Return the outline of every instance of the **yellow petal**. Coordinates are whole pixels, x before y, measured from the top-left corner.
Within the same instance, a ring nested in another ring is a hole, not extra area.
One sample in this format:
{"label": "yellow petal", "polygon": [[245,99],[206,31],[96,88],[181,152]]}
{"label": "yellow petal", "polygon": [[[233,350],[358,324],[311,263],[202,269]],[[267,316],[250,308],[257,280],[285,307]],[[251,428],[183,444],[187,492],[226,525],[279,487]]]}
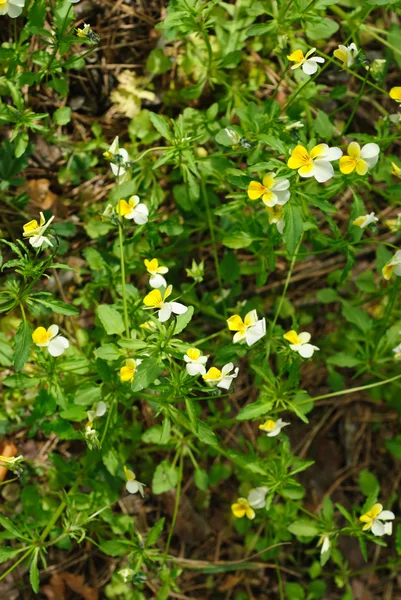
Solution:
{"label": "yellow petal", "polygon": [[243,331],[245,327],[241,317],[238,315],[234,315],[227,319],[227,321],[228,327],[230,331]]}
{"label": "yellow petal", "polygon": [[324,153],[325,149],[325,145],[323,144],[319,144],[312,148],[312,149],[310,153],[310,157],[313,159],[315,159],[322,155]]}
{"label": "yellow petal", "polygon": [[401,87],[394,87],[390,90],[389,95],[391,99],[398,101],[396,102],[401,102]]}
{"label": "yellow petal", "polygon": [[298,173],[302,176],[304,176],[310,173],[314,168],[314,166],[313,161],[310,161],[310,163],[302,166],[298,171]]}
{"label": "yellow petal", "polygon": [[171,294],[173,289],[172,285],[169,285],[166,289],[165,293],[164,294],[163,300],[166,300]]}
{"label": "yellow petal", "polygon": [[263,186],[268,190],[269,190],[273,187],[275,180],[275,178],[271,175],[273,174],[267,173],[263,178]]}
{"label": "yellow petal", "polygon": [[246,510],[246,515],[248,519],[253,520],[255,517],[255,512],[249,505]]}
{"label": "yellow petal", "polygon": [[203,379],[206,380],[210,380],[212,381],[220,379],[222,374],[220,370],[214,367],[211,367],[205,375],[203,375]]}
{"label": "yellow petal", "polygon": [[347,151],[349,156],[353,158],[360,158],[360,147],[358,143],[356,142],[351,142],[348,146],[348,147]]}
{"label": "yellow petal", "polygon": [[352,224],[359,227],[363,224],[365,220],[365,216],[360,216],[354,220]]}
{"label": "yellow petal", "polygon": [[337,50],[334,50],[333,55],[345,65],[346,65],[347,61],[347,53],[343,50],[339,49],[335,49]]}
{"label": "yellow petal", "polygon": [[291,330],[285,334],[284,335],[283,337],[292,344],[298,344],[300,343],[298,335],[296,331],[295,330]]}
{"label": "yellow petal", "polygon": [[154,273],[157,271],[158,265],[158,260],[154,258],[154,259],[149,260],[147,259],[144,260],[144,263],[149,273]]}
{"label": "yellow petal", "polygon": [[45,328],[43,327],[39,327],[35,329],[35,330],[32,334],[32,339],[35,344],[44,344],[48,341],[50,336],[48,334]]}
{"label": "yellow petal", "polygon": [[187,352],[187,356],[192,360],[198,360],[201,354],[200,350],[196,348],[189,348]]}
{"label": "yellow petal", "polygon": [[264,423],[260,425],[259,424],[259,429],[270,432],[271,431],[275,428],[275,423],[273,420],[269,419]]}
{"label": "yellow petal", "polygon": [[293,62],[298,63],[302,63],[304,59],[304,55],[302,51],[303,50],[297,49],[289,55],[287,55],[287,59]]}
{"label": "yellow petal", "polygon": [[124,200],[120,200],[116,209],[117,214],[118,214],[123,217],[128,214],[132,212],[132,207]]}
{"label": "yellow petal", "polygon": [[301,145],[297,145],[294,149],[287,163],[287,166],[292,169],[298,169],[304,165],[309,163],[311,159],[307,150]]}
{"label": "yellow petal", "polygon": [[368,164],[363,159],[359,159],[358,161],[357,159],[356,170],[357,174],[362,176],[366,174],[368,170]]}
{"label": "yellow petal", "polygon": [[121,381],[126,382],[131,381],[134,377],[135,369],[131,368],[127,366],[123,366],[120,370],[120,377]]}
{"label": "yellow petal", "polygon": [[379,515],[383,510],[383,505],[379,504],[381,503],[377,503],[365,514],[367,515],[371,518],[374,519],[378,517]]}
{"label": "yellow petal", "polygon": [[245,505],[242,503],[238,503],[240,502],[236,503],[235,503],[231,506],[232,512],[236,518],[242,518],[245,514],[247,509]]}
{"label": "yellow petal", "polygon": [[259,182],[255,181],[251,181],[248,187],[248,195],[249,199],[254,200],[256,200],[261,197],[261,196],[265,191],[265,189],[263,185]]}
{"label": "yellow petal", "polygon": [[340,171],[344,174],[349,174],[353,172],[355,170],[356,166],[356,160],[353,158],[349,156],[345,155],[340,158],[339,165]]}
{"label": "yellow petal", "polygon": [[162,304],[163,300],[160,292],[159,289],[155,289],[150,292],[150,293],[146,295],[143,301],[144,305],[148,307],[157,308]]}
{"label": "yellow petal", "polygon": [[384,266],[382,270],[382,274],[385,279],[388,280],[392,277],[393,269],[393,265],[388,264]]}
{"label": "yellow petal", "polygon": [[36,220],[31,220],[31,221],[27,223],[23,226],[23,230],[24,234],[27,234],[32,232],[38,229],[39,226]]}

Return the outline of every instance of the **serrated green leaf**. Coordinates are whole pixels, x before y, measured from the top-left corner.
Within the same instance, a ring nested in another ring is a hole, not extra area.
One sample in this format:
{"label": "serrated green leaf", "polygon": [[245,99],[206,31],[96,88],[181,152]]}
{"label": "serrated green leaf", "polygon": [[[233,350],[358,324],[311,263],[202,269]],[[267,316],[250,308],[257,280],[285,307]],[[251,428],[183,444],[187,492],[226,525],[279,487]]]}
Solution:
{"label": "serrated green leaf", "polygon": [[121,335],[125,330],[123,319],[120,313],[111,305],[106,304],[102,304],[97,307],[96,311],[99,318],[107,334],[110,335],[116,334]]}
{"label": "serrated green leaf", "polygon": [[22,369],[29,358],[30,349],[32,344],[32,336],[33,330],[30,324],[26,321],[22,321],[15,336],[14,368],[17,372]]}

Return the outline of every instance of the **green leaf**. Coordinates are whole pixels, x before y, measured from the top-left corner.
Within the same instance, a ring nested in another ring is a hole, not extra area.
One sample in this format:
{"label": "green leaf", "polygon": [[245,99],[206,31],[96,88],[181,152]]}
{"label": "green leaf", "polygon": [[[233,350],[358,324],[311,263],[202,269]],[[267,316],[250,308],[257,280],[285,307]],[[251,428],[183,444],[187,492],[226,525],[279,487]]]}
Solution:
{"label": "green leaf", "polygon": [[229,135],[228,131],[233,131],[238,137],[238,141],[240,140],[241,136],[241,134],[236,131],[236,129],[231,127],[227,127],[229,128],[221,129],[215,136],[215,138],[216,142],[224,146],[228,147],[232,147],[235,143],[235,138],[233,141],[233,136]]}
{"label": "green leaf", "polygon": [[161,444],[166,444],[168,441],[170,436],[171,428],[171,423],[169,418],[167,417],[166,416],[163,422],[161,434],[160,439],[158,443]]}
{"label": "green leaf", "polygon": [[106,304],[102,304],[97,307],[96,311],[99,318],[107,334],[110,335],[116,334],[121,335],[125,330],[123,319],[119,312],[111,305]]}
{"label": "green leaf", "polygon": [[96,357],[110,362],[114,361],[119,360],[121,356],[121,352],[116,345],[112,344],[104,344],[96,349],[95,352]]}
{"label": "green leaf", "polygon": [[101,387],[91,384],[87,384],[80,387],[76,392],[74,398],[74,404],[81,406],[89,406],[101,400]]}
{"label": "green leaf", "polygon": [[108,471],[111,475],[116,476],[120,468],[120,458],[118,453],[116,449],[110,448],[107,452],[103,453],[102,461]]}
{"label": "green leaf", "polygon": [[164,54],[163,50],[160,48],[155,48],[149,53],[146,63],[146,69],[151,73],[160,75],[165,73],[172,68],[172,62],[168,56]]}
{"label": "green leaf", "polygon": [[194,404],[191,399],[186,397],[185,399],[185,403],[188,416],[193,428],[193,433],[197,433],[198,429],[197,416]]}
{"label": "green leaf", "polygon": [[75,17],[73,8],[71,2],[68,0],[63,0],[59,3],[57,3],[57,6],[54,11],[54,26],[58,29],[58,33],[65,33],[67,29],[69,24],[73,21]]}
{"label": "green leaf", "polygon": [[3,563],[13,558],[18,555],[19,551],[11,547],[0,547],[0,563]]}
{"label": "green leaf", "polygon": [[36,297],[32,298],[37,302],[50,309],[55,313],[67,316],[75,316],[79,315],[79,310],[74,307],[67,304],[61,301],[55,300],[44,299],[40,297]]}
{"label": "green leaf", "polygon": [[342,313],[345,319],[352,324],[359,328],[365,334],[369,332],[372,328],[373,322],[368,313],[361,309],[357,307],[355,307],[344,301],[343,302]]}
{"label": "green leaf", "polygon": [[53,119],[55,123],[55,124],[60,126],[68,124],[71,120],[71,108],[67,106],[63,107],[61,107],[56,110],[53,114]]}
{"label": "green leaf", "polygon": [[311,520],[303,519],[294,521],[291,525],[288,526],[288,530],[295,535],[298,536],[312,537],[318,535],[319,531],[315,523]]}
{"label": "green leaf", "polygon": [[15,336],[14,368],[17,372],[20,371],[28,360],[31,346],[32,342],[32,337],[33,329],[27,321],[22,321],[19,326],[18,330]]}
{"label": "green leaf", "polygon": [[24,537],[14,525],[11,520],[6,517],[2,515],[0,515],[0,526],[1,526],[12,534],[15,538],[20,539],[24,539]]}
{"label": "green leaf", "polygon": [[229,248],[234,249],[239,249],[248,247],[253,242],[253,238],[247,233],[243,231],[238,231],[224,236],[222,240],[223,245]]}
{"label": "green leaf", "polygon": [[366,0],[366,4],[376,6],[388,6],[399,3],[401,1],[399,0]]}
{"label": "green leaf", "polygon": [[149,112],[149,116],[152,123],[156,129],[163,137],[169,141],[172,141],[173,135],[168,124],[167,120],[163,117],[153,112]]}
{"label": "green leaf", "polygon": [[33,591],[37,594],[39,590],[39,572],[37,564],[38,560],[39,548],[35,548],[30,565],[29,573],[29,577],[31,585]]}
{"label": "green leaf", "polygon": [[194,311],[194,307],[192,306],[188,306],[186,312],[182,314],[177,315],[176,320],[176,322],[173,335],[176,335],[182,332],[187,326],[190,322],[192,318]]}
{"label": "green leaf", "polygon": [[323,501],[323,504],[322,511],[324,519],[331,521],[333,519],[334,511],[333,503],[330,498],[329,496],[326,496]]}
{"label": "green leaf", "polygon": [[131,388],[133,392],[140,391],[149,387],[158,377],[164,369],[164,365],[160,359],[150,358],[143,361],[139,366],[135,374],[134,380],[132,383]]}
{"label": "green leaf", "polygon": [[353,519],[350,513],[341,505],[337,503],[336,506],[337,508],[344,517],[349,523],[353,524]]}
{"label": "green leaf", "polygon": [[304,600],[305,596],[305,592],[301,585],[295,582],[289,582],[285,584],[285,597],[292,600]]}
{"label": "green leaf", "polygon": [[174,467],[167,461],[162,461],[157,467],[154,473],[152,483],[152,489],[153,493],[157,495],[168,491],[175,488],[177,484],[178,480],[178,469]]}
{"label": "green leaf", "polygon": [[284,217],[285,225],[283,233],[283,238],[289,253],[293,255],[301,238],[303,230],[303,222],[301,208],[295,204],[289,202],[284,205]]}
{"label": "green leaf", "polygon": [[79,422],[83,421],[83,420],[87,419],[87,414],[85,410],[79,406],[72,406],[60,412],[60,417],[68,421]]}
{"label": "green leaf", "polygon": [[197,428],[197,436],[200,441],[208,445],[217,445],[218,441],[216,436],[210,427],[203,422],[198,419],[197,422],[198,427]]}
{"label": "green leaf", "polygon": [[100,543],[99,549],[105,554],[109,556],[116,557],[123,556],[127,555],[130,549],[130,544],[128,541],[116,540],[108,540]]}
{"label": "green leaf", "polygon": [[385,441],[385,445],[388,451],[396,458],[400,460],[401,460],[401,435],[397,435],[397,436],[391,439]]}
{"label": "green leaf", "polygon": [[308,21],[305,28],[305,32],[308,38],[313,41],[323,39],[327,39],[334,35],[333,34],[337,32],[339,28],[338,22],[326,17],[313,17],[309,16]]}
{"label": "green leaf", "polygon": [[341,367],[350,368],[354,367],[361,364],[361,360],[355,357],[344,352],[340,352],[333,355],[327,359],[327,363],[333,365]]}
{"label": "green leaf", "polygon": [[316,118],[314,121],[314,128],[316,133],[318,137],[328,141],[332,139],[334,132],[334,127],[330,120],[330,119],[326,112],[319,110]]}
{"label": "green leaf", "polygon": [[240,421],[250,420],[251,419],[256,418],[267,413],[271,410],[273,402],[267,402],[257,401],[244,407],[237,416],[236,419]]}
{"label": "green leaf", "polygon": [[148,548],[155,544],[159,538],[162,532],[164,526],[165,520],[163,516],[150,530],[148,534],[146,539],[145,548]]}
{"label": "green leaf", "polygon": [[371,494],[375,494],[377,498],[380,491],[380,485],[375,475],[367,470],[363,470],[359,473],[358,482],[361,491],[365,496],[369,496]]}
{"label": "green leaf", "polygon": [[203,469],[197,469],[195,470],[194,477],[194,481],[197,488],[203,491],[206,491],[208,487],[209,481],[209,479],[207,471]]}

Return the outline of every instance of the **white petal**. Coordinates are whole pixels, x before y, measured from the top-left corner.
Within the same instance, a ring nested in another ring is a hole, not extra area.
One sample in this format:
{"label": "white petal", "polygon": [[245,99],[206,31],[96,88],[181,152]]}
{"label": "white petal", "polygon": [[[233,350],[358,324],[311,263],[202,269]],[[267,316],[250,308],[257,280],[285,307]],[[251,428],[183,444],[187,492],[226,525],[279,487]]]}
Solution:
{"label": "white petal", "polygon": [[393,530],[393,526],[392,522],[385,522],[384,525],[384,534],[389,535],[391,535]]}
{"label": "white petal", "polygon": [[366,163],[367,164],[369,169],[373,168],[377,163],[379,158],[380,157],[376,156],[372,158],[368,158],[364,159]]}
{"label": "white petal", "polygon": [[246,338],[246,332],[240,331],[238,332],[236,332],[233,337],[233,343],[239,343],[243,342]]}
{"label": "white petal", "polygon": [[139,482],[138,482],[135,480],[128,480],[126,484],[126,489],[129,493],[134,494],[138,492],[139,490]]}
{"label": "white petal", "polygon": [[302,69],[306,74],[311,75],[315,74],[318,68],[316,62],[310,59],[307,59],[302,65]]}
{"label": "white petal", "polygon": [[50,326],[47,331],[50,336],[50,340],[51,339],[58,335],[59,329],[60,328],[56,325],[54,324]]}
{"label": "white petal", "polygon": [[247,313],[245,317],[245,320],[248,327],[251,326],[255,325],[257,323],[258,319],[257,311],[256,310],[252,310]]}
{"label": "white petal", "polygon": [[331,161],[338,160],[343,154],[342,150],[340,148],[336,147],[330,147],[332,148],[328,148],[328,150],[325,156],[325,160]]}
{"label": "white petal", "polygon": [[186,306],[180,303],[176,302],[172,302],[170,303],[172,311],[175,314],[184,314],[188,309]]}
{"label": "white petal", "polygon": [[334,170],[330,162],[323,160],[314,160],[314,166],[313,175],[319,183],[323,183],[329,180],[334,174]]}
{"label": "white petal", "polygon": [[217,387],[228,390],[230,387],[234,376],[230,375],[226,375],[226,376],[222,378],[222,379],[218,384],[217,382]]}
{"label": "white petal", "polygon": [[63,354],[65,350],[69,347],[69,343],[67,339],[62,336],[58,336],[54,338],[49,342],[48,350],[50,355],[54,357],[57,357]]}
{"label": "white petal", "polygon": [[254,344],[263,337],[266,333],[266,322],[264,318],[259,321],[253,326],[248,329],[246,333],[246,341],[249,347]]}
{"label": "white petal", "polygon": [[122,175],[125,174],[126,170],[121,165],[117,165],[113,163],[110,163],[110,165],[113,175],[117,177]]}
{"label": "white petal", "polygon": [[383,536],[385,533],[385,528],[383,524],[377,519],[374,520],[371,530],[372,532],[375,536]]}
{"label": "white petal", "polygon": [[361,156],[364,160],[374,158],[378,158],[380,151],[380,147],[375,143],[369,143],[364,146],[363,147],[361,151]]}
{"label": "white petal", "polygon": [[172,308],[171,303],[165,303],[163,307],[159,310],[158,314],[158,318],[160,322],[164,322],[168,320],[170,317],[172,312]]}
{"label": "white petal", "polygon": [[11,18],[15,18],[21,15],[22,11],[22,7],[16,6],[10,3],[8,6],[8,14]]}
{"label": "white petal", "polygon": [[298,352],[302,358],[309,358],[313,355],[315,348],[313,345],[309,344],[303,344],[299,346]]}
{"label": "white petal", "polygon": [[262,199],[263,202],[266,206],[271,207],[275,206],[278,202],[278,198],[276,194],[272,191],[270,191],[271,196],[268,200]]}
{"label": "white petal", "polygon": [[326,60],[322,57],[314,57],[307,60],[313,61],[317,63],[324,63],[325,61]]}
{"label": "white petal", "polygon": [[103,401],[99,401],[97,404],[96,409],[96,416],[99,417],[103,416],[107,411],[107,406]]}
{"label": "white petal", "polygon": [[298,337],[300,344],[304,344],[310,341],[311,338],[311,334],[307,332],[303,332],[299,334]]}
{"label": "white petal", "polygon": [[150,277],[149,281],[149,285],[153,288],[158,288],[163,287],[161,286],[167,287],[167,283],[165,279],[162,275],[158,274],[155,274]]}
{"label": "white petal", "polygon": [[283,232],[285,226],[285,223],[283,218],[282,218],[277,221],[276,226],[278,231],[282,236]]}
{"label": "white petal", "polygon": [[274,183],[271,189],[271,190],[276,192],[278,191],[282,191],[287,190],[290,186],[290,182],[288,179],[282,178],[277,178]]}
{"label": "white petal", "polygon": [[280,434],[281,428],[276,426],[274,429],[266,434],[269,437],[275,437]]}
{"label": "white petal", "polygon": [[146,205],[139,203],[133,212],[133,218],[136,224],[141,225],[147,223],[149,211]]}
{"label": "white petal", "polygon": [[129,156],[127,150],[123,149],[125,148],[120,148],[122,149],[119,149],[118,153],[122,158],[124,162],[127,162],[129,160]]}
{"label": "white petal", "polygon": [[233,370],[234,366],[235,365],[231,362],[229,363],[228,363],[222,367],[222,372],[223,376],[227,375],[229,373]]}
{"label": "white petal", "polygon": [[202,364],[198,363],[188,363],[186,366],[186,370],[189,375],[191,376],[195,376],[199,374],[203,375],[207,372],[205,368]]}
{"label": "white petal", "polygon": [[291,193],[287,190],[285,191],[280,191],[276,192],[277,200],[277,204],[279,205],[283,205],[285,204],[289,201]]}
{"label": "white petal", "polygon": [[380,520],[385,521],[391,520],[395,519],[395,516],[393,512],[388,510],[385,510],[380,513],[379,518]]}

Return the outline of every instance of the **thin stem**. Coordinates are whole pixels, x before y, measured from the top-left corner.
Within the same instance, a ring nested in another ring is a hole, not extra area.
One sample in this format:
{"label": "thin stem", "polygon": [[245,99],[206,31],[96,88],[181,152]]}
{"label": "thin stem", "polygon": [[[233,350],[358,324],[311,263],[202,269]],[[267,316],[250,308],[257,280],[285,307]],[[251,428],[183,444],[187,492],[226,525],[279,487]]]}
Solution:
{"label": "thin stem", "polygon": [[367,71],[359,92],[354,104],[353,109],[341,134],[339,137],[339,139],[344,136],[349,126],[352,122],[357,109],[365,87],[367,82],[367,79],[369,75],[370,69],[367,70]]}
{"label": "thin stem", "polygon": [[60,517],[66,506],[66,502],[62,501],[55,513],[53,515],[46,527],[42,533],[39,539],[39,541],[43,542],[44,541],[54,525],[57,521],[59,517]]}
{"label": "thin stem", "polygon": [[129,338],[130,334],[127,300],[126,287],[125,261],[124,252],[124,246],[123,229],[120,221],[118,225],[119,231],[120,257],[121,275],[122,295],[124,316],[124,320],[126,333],[126,337]]}
{"label": "thin stem", "polygon": [[10,573],[22,562],[31,554],[32,554],[35,549],[32,545],[22,556],[21,556],[19,560],[12,564],[8,570],[2,574],[0,576],[0,581],[2,580]]}
{"label": "thin stem", "polygon": [[181,493],[181,488],[183,472],[183,453],[181,449],[180,457],[179,472],[176,493],[175,503],[173,516],[171,525],[168,537],[164,554],[164,563],[166,562],[168,555],[169,549],[177,518],[180,499]]}
{"label": "thin stem", "polygon": [[113,411],[115,402],[115,398],[113,397],[107,416],[107,419],[105,425],[100,442],[100,444],[101,448],[103,444],[108,430],[111,419],[111,418]]}

